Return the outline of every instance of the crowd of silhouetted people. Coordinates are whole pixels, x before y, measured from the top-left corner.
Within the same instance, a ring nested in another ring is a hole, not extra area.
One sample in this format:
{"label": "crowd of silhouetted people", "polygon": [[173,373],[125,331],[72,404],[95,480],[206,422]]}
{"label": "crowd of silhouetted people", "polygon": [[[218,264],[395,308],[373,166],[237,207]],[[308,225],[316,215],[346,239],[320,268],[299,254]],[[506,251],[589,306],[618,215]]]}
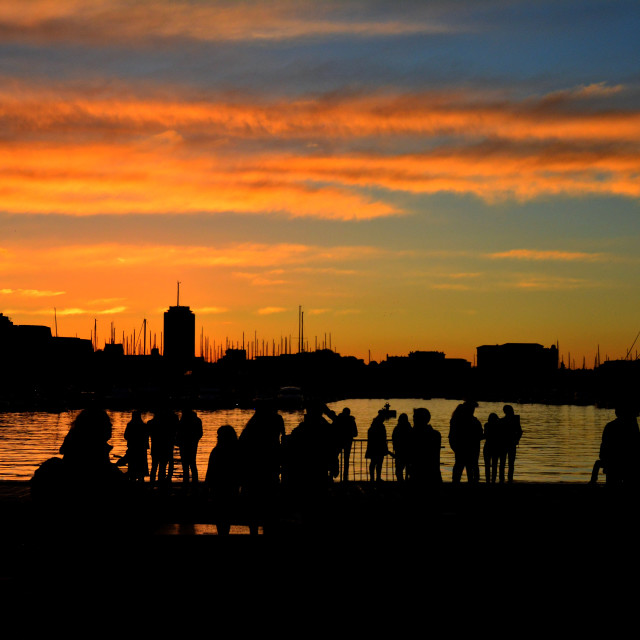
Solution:
{"label": "crowd of silhouetted people", "polygon": [[[335,480],[349,481],[353,442],[358,436],[358,426],[348,407],[337,413],[321,402],[308,402],[301,422],[287,435],[283,419],[272,400],[257,401],[254,414],[239,433],[227,423],[217,429],[217,443],[210,453],[203,485],[215,507],[215,520],[219,534],[228,533],[241,504],[252,533],[267,522],[283,492],[304,501],[319,495]],[[98,408],[85,409],[77,415],[59,450],[62,457],[46,460],[35,473],[31,483],[34,496],[57,500],[62,496],[79,499],[84,505],[121,495],[126,488],[149,479],[149,484],[161,490],[170,486],[174,473],[174,454],[177,447],[184,486],[199,486],[197,451],[204,432],[201,420],[193,409],[185,407],[179,416],[169,407],[159,407],[145,424],[139,411],[134,411],[124,431],[127,452],[114,464],[111,460],[112,425],[107,412]],[[510,404],[503,407],[503,417],[491,412],[484,426],[475,415],[477,403],[469,399],[456,406],[449,423],[448,442],[454,456],[451,482],[460,483],[465,472],[469,484],[481,482],[480,464],[483,460],[485,483],[513,482],[517,448],[523,433],[519,417]],[[385,407],[375,416],[367,431],[365,457],[368,462],[368,479],[373,483],[381,482],[385,457],[393,457],[396,481],[418,487],[436,486],[443,482],[441,467],[442,434],[432,426],[428,408],[414,408],[412,418],[401,412],[389,438],[386,423],[396,416]],[[603,470],[607,484],[637,483],[640,472],[640,434],[637,407],[622,403],[616,410],[616,419],[605,426],[599,458],[594,467],[592,481]]]}

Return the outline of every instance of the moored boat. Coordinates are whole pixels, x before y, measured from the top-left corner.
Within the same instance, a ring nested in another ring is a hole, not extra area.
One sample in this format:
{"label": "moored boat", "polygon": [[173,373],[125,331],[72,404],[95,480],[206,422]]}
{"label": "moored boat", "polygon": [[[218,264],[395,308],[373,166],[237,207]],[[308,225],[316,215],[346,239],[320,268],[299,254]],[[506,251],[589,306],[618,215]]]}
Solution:
{"label": "moored boat", "polygon": [[279,409],[288,410],[301,410],[304,405],[304,396],[301,389],[299,387],[291,386],[280,387],[277,396],[277,404]]}

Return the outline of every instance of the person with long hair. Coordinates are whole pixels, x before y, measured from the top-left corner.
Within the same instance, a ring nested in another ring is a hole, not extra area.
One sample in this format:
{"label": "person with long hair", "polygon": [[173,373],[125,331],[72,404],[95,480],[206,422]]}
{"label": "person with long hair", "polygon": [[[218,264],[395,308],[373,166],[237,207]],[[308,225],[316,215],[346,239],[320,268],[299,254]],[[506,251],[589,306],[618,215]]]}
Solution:
{"label": "person with long hair", "polygon": [[386,427],[384,423],[384,417],[380,411],[377,416],[373,419],[372,423],[368,430],[367,437],[367,446],[365,454],[365,458],[370,459],[369,470],[369,476],[371,481],[381,481],[382,468],[385,456],[390,454],[388,447]]}

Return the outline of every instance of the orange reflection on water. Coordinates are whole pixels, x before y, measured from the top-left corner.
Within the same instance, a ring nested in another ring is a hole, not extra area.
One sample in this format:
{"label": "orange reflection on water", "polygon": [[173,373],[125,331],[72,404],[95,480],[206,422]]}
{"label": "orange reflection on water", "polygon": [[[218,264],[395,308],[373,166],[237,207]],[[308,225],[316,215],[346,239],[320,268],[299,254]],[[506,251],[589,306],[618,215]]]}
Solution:
{"label": "orange reflection on water", "polygon": [[[520,415],[524,433],[517,453],[515,481],[588,483],[594,462],[598,457],[603,426],[614,417],[613,411],[592,406],[512,404]],[[76,412],[64,412],[59,414],[45,413],[7,413],[2,415],[3,439],[0,439],[0,480],[28,480],[41,462],[49,457],[58,455],[58,449]],[[432,415],[431,423],[442,435],[441,469],[444,481],[450,482],[453,457],[447,441],[449,418],[458,401],[446,399],[389,399],[391,406],[399,414],[405,412],[411,418],[414,407],[427,407]],[[211,449],[216,445],[216,429],[223,424],[231,424],[239,434],[253,413],[250,409],[233,409],[227,410],[198,412],[203,422],[204,434],[199,446],[197,462],[200,475],[204,477]],[[360,439],[366,439],[367,428],[385,401],[376,399],[352,399],[332,403],[328,406],[338,412],[347,405],[356,419]],[[110,411],[113,425],[112,457],[114,461],[125,453],[124,429],[131,415],[129,411]],[[503,403],[480,402],[475,414],[484,425],[490,412],[502,415]],[[281,412],[285,422],[285,428],[288,434],[302,419],[301,412]],[[352,477],[367,478],[367,461],[355,457],[352,463],[362,469]],[[398,418],[386,422],[389,439]],[[180,481],[180,465],[176,464],[174,480]],[[393,480],[390,466],[387,480]],[[152,415],[144,413],[143,417],[146,421]]]}

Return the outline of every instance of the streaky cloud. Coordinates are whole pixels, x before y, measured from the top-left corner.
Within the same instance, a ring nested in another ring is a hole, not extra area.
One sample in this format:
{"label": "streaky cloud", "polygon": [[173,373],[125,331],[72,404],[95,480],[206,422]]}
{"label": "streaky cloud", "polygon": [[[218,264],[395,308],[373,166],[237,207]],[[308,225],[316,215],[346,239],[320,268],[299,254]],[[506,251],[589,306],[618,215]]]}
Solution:
{"label": "streaky cloud", "polygon": [[99,315],[109,315],[122,313],[126,311],[128,307],[124,306],[117,306],[119,307],[114,307],[107,309],[100,310],[95,312]]}
{"label": "streaky cloud", "polygon": [[550,250],[513,249],[511,250],[489,254],[489,257],[495,259],[510,259],[540,261],[565,261],[572,262],[576,261],[585,262],[600,262],[611,258],[606,254],[572,251]]}
{"label": "streaky cloud", "polygon": [[[640,150],[640,111],[605,103],[622,89],[600,85],[553,95],[516,100],[481,91],[381,92],[349,92],[288,100],[215,95],[175,97],[167,88],[149,95],[107,96],[101,91],[85,95],[75,89],[45,90],[24,83],[6,85],[0,92],[0,113],[6,128],[0,144],[0,186],[4,193],[2,207],[9,213],[52,213],[80,216],[139,213],[228,213],[274,215],[332,220],[369,220],[405,214],[394,202],[393,192],[416,194],[472,194],[489,203],[510,199],[525,201],[542,197],[611,195],[629,198],[640,198]],[[592,105],[593,96],[604,97],[605,107]]]}
{"label": "streaky cloud", "polygon": [[334,263],[342,264],[349,261],[366,260],[392,254],[389,250],[366,246],[339,246],[329,247],[314,245],[287,243],[270,244],[245,242],[228,244],[220,247],[208,246],[160,245],[155,246],[131,244],[91,243],[84,245],[68,245],[40,248],[16,247],[7,263],[7,269],[17,272],[40,272],[53,262],[60,269],[74,269],[81,263],[84,270],[97,269],[115,269],[128,270],[153,266],[165,268],[187,267],[192,268],[235,268],[239,266],[272,268],[287,265],[324,265]]}
{"label": "streaky cloud", "polygon": [[38,298],[43,297],[55,297],[65,295],[66,291],[56,291],[32,289],[16,289],[4,288],[0,290],[0,294],[7,295],[16,295],[26,297]]}
{"label": "streaky cloud", "polygon": [[225,307],[194,307],[194,313],[206,315],[214,315],[223,314],[229,311],[229,309]]}
{"label": "streaky cloud", "polygon": [[532,276],[518,281],[513,286],[519,289],[539,291],[567,290],[588,287],[602,286],[582,278],[560,277],[538,277]]}
{"label": "streaky cloud", "polygon": [[271,306],[269,307],[264,307],[257,310],[258,315],[270,315],[282,313],[288,311],[288,308]]}
{"label": "streaky cloud", "polygon": [[63,42],[95,47],[115,43],[129,47],[162,46],[168,41],[207,41],[212,42],[237,41],[253,41],[264,42],[344,36],[353,37],[381,37],[416,34],[444,34],[466,30],[459,18],[430,10],[428,3],[404,3],[404,11],[391,13],[375,3],[359,2],[342,3],[283,0],[265,2],[210,0],[206,3],[165,0],[141,3],[128,0],[67,0],[60,2],[49,0],[30,0],[20,4],[5,2],[0,5],[0,33],[5,41],[33,42],[42,44]]}

